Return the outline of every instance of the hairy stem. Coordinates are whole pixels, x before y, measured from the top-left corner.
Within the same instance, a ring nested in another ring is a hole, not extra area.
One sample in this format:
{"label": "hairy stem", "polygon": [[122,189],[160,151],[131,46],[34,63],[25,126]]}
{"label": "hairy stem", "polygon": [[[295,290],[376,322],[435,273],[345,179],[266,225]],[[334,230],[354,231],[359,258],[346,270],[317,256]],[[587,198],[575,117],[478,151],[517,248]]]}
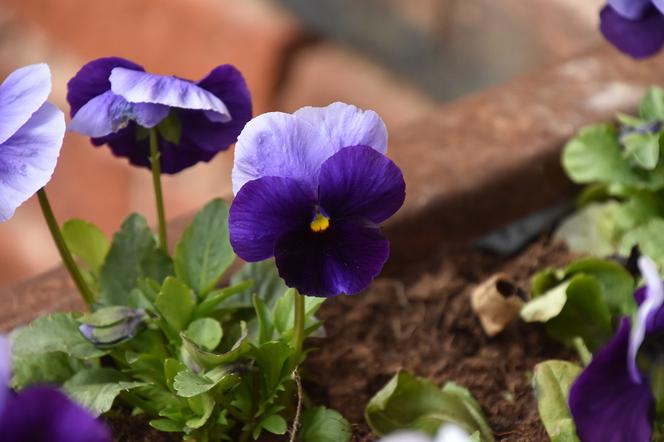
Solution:
{"label": "hairy stem", "polygon": [[296,412],[290,433],[290,442],[296,442],[297,433],[299,429],[303,402],[303,391],[299,373],[296,368],[293,373],[293,380],[295,381],[297,388],[297,403]]}

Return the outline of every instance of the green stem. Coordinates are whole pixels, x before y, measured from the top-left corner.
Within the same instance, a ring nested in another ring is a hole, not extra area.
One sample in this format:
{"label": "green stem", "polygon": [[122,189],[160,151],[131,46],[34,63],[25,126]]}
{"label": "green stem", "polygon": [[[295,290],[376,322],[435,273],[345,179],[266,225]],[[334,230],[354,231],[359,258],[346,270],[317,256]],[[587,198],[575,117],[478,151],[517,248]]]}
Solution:
{"label": "green stem", "polygon": [[297,356],[301,353],[304,339],[305,305],[304,307],[305,300],[304,296],[300,294],[298,290],[294,288],[294,320],[293,343]]}
{"label": "green stem", "polygon": [[592,353],[590,352],[581,338],[577,336],[577,337],[573,338],[572,342],[575,349],[584,367],[589,365],[592,360]]}
{"label": "green stem", "polygon": [[86,283],[68,248],[53,212],[44,188],[42,188],[37,193],[42,212],[59,253],[62,260],[80,294],[88,306],[93,304],[95,296]]}
{"label": "green stem", "polygon": [[158,221],[158,225],[160,244],[161,247],[167,254],[168,250],[167,233],[166,228],[165,213],[161,183],[160,154],[158,148],[158,134],[156,128],[152,128],[149,135],[150,141],[150,158],[154,190],[155,194]]}

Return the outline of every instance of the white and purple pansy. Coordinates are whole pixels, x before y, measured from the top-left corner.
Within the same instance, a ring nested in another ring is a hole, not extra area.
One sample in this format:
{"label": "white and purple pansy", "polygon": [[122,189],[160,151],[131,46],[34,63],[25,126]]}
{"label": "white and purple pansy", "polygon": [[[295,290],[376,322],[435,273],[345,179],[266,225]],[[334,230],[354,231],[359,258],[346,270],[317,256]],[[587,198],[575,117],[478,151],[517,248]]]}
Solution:
{"label": "white and purple pansy", "polygon": [[50,181],[58,159],[65,131],[64,115],[58,108],[47,101],[51,88],[51,75],[47,64],[36,64],[21,68],[11,73],[0,86],[0,221],[5,221],[12,217],[16,209]]}
{"label": "white and purple pansy", "polygon": [[375,112],[362,110],[344,103],[334,103],[326,107],[305,107],[292,114],[275,112],[262,115],[249,122],[238,138],[232,175],[235,200],[231,206],[229,223],[231,245],[242,259],[252,262],[274,257],[281,276],[289,286],[297,289],[303,294],[315,296],[331,296],[356,293],[365,289],[381,270],[389,255],[389,244],[378,225],[393,215],[403,204],[405,196],[405,183],[400,169],[385,155],[387,148],[387,133],[384,123]]}
{"label": "white and purple pansy", "polygon": [[647,285],[637,290],[635,296],[639,308],[632,324],[629,318],[623,318],[616,333],[606,346],[597,353],[572,386],[570,393],[569,404],[579,438],[584,442],[607,441],[620,441],[649,442],[652,436],[655,411],[655,399],[650,380],[657,370],[663,370],[664,348],[659,342],[664,331],[664,286],[654,263],[648,257],[640,257],[639,267]]}
{"label": "white and purple pansy", "polygon": [[140,66],[128,60],[117,57],[108,57],[94,60],[88,63],[69,81],[67,99],[71,107],[72,120],[69,129],[91,137],[94,145],[99,146],[108,144],[115,155],[128,158],[132,164],[150,168],[150,149],[147,129],[157,128],[161,167],[163,173],[176,173],[201,161],[206,162],[235,142],[240,132],[252,115],[251,97],[244,79],[239,71],[231,65],[221,65],[215,68],[202,80],[195,82],[175,77],[148,73]]}
{"label": "white and purple pansy", "polygon": [[471,442],[470,436],[459,426],[452,424],[444,424],[438,431],[434,439],[422,433],[411,431],[399,431],[391,434],[380,439],[380,442]]}
{"label": "white and purple pansy", "polygon": [[69,399],[65,394],[54,388],[43,386],[30,387],[16,394],[10,390],[9,385],[11,374],[11,353],[9,341],[6,337],[0,335],[0,433],[2,442],[111,442],[110,433],[106,427],[86,410]]}
{"label": "white and purple pansy", "polygon": [[600,28],[605,38],[621,51],[635,58],[643,58],[654,55],[664,46],[664,0],[610,0],[600,13]]}

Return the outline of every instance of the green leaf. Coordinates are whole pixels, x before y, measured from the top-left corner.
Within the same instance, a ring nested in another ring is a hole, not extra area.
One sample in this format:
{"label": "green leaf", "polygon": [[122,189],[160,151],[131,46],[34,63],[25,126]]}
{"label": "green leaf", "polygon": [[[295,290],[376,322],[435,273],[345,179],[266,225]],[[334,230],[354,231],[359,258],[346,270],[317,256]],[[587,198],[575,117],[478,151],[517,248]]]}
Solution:
{"label": "green leaf", "polygon": [[176,422],[169,419],[154,419],[149,421],[149,425],[159,431],[166,432],[182,432],[183,430],[182,425]]}
{"label": "green leaf", "polygon": [[648,121],[664,120],[664,91],[659,87],[651,87],[641,101],[639,109],[639,112],[642,119]]}
{"label": "green leaf", "polygon": [[294,349],[286,343],[282,341],[272,341],[264,344],[254,350],[254,356],[263,380],[263,384],[265,395],[269,395],[280,384],[284,377],[290,375],[288,368],[285,365],[288,360],[294,353]]}
{"label": "green leaf", "polygon": [[218,346],[221,341],[223,333],[222,327],[217,320],[210,318],[201,318],[191,322],[187,329],[187,336],[195,343],[206,351],[213,351]]}
{"label": "green leaf", "polygon": [[555,233],[556,238],[561,239],[567,244],[570,250],[575,253],[585,253],[597,256],[608,256],[617,252],[619,247],[619,238],[621,234],[617,225],[617,217],[621,204],[616,201],[593,202],[579,210],[563,221]]}
{"label": "green leaf", "polygon": [[228,300],[220,305],[221,308],[253,308],[252,298],[254,293],[270,308],[274,308],[277,301],[288,289],[279,275],[273,259],[246,264],[237,272],[231,278],[231,284],[234,285],[249,280],[255,281],[253,286],[242,293]]}
{"label": "green leaf", "polygon": [[[276,414],[264,417],[258,424],[259,430],[264,429],[269,432],[274,434],[281,435],[285,434],[287,430],[287,423],[285,419],[281,416]],[[257,437],[256,430],[254,432],[255,436],[253,437]]]}
{"label": "green leaf", "polygon": [[206,205],[202,211],[197,214],[193,222],[185,231],[175,251],[174,258],[176,275],[199,295],[204,295],[215,287],[224,272],[236,258],[229,241],[228,220],[228,206],[222,199],[215,199]]}
{"label": "green leaf", "polygon": [[407,372],[401,371],[390,382],[371,399],[365,410],[365,419],[374,432],[379,436],[399,430],[410,429],[422,431],[433,436],[441,425],[445,423],[453,423],[461,427],[470,434],[479,431],[484,441],[493,441],[493,435],[477,403],[465,389],[454,384],[449,384],[442,390],[428,380],[416,377]]}
{"label": "green leaf", "polygon": [[96,415],[98,415],[110,410],[115,399],[122,391],[127,391],[147,384],[140,382],[133,382],[127,381],[124,375],[114,369],[108,368],[93,368],[91,369],[83,370],[78,373],[63,385],[64,391],[74,400],[91,411]]}
{"label": "green leaf", "polygon": [[169,276],[165,281],[155,303],[156,307],[166,321],[174,330],[179,331],[186,329],[191,319],[195,306],[195,299],[193,294],[187,286],[177,279]]}
{"label": "green leaf", "polygon": [[[167,117],[162,120],[156,127],[160,136],[165,140],[177,145],[180,141],[182,128],[182,124],[180,119],[176,112],[172,110]],[[149,136],[149,133],[146,135]]]}
{"label": "green leaf", "polygon": [[632,127],[638,127],[642,126],[648,122],[641,119],[627,114],[621,113],[617,113],[616,118],[622,125]]}
{"label": "green leaf", "polygon": [[181,335],[183,347],[197,364],[205,368],[213,368],[219,365],[232,363],[249,352],[251,348],[247,338],[248,338],[246,323],[241,322],[242,331],[240,336],[230,350],[224,353],[214,353],[206,351],[199,346],[194,342],[183,332]]}
{"label": "green leaf", "polygon": [[568,396],[572,384],[581,371],[581,367],[566,361],[550,360],[537,364],[534,371],[534,385],[538,406],[538,410],[542,421],[549,436],[553,442],[568,442],[577,441],[575,425],[568,408]]}
{"label": "green leaf", "polygon": [[110,247],[110,243],[102,231],[93,224],[79,219],[73,219],[66,222],[62,228],[62,234],[68,247],[72,253],[80,258],[93,272],[98,272],[103,264]]}
{"label": "green leaf", "polygon": [[660,156],[660,133],[640,133],[636,132],[623,137],[622,142],[625,148],[624,157],[633,161],[640,167],[644,169],[651,170],[657,166]]}
{"label": "green leaf", "polygon": [[81,361],[59,352],[34,354],[13,357],[12,366],[13,375],[11,385],[15,390],[20,390],[28,386],[42,384],[61,384],[71,377],[77,372],[85,368],[85,364]]}
{"label": "green leaf", "polygon": [[78,318],[78,323],[101,327],[114,325],[127,319],[127,317],[133,317],[136,313],[135,309],[123,306],[113,306],[102,308],[92,313],[87,313]]}
{"label": "green leaf", "polygon": [[225,301],[230,298],[246,291],[253,286],[253,280],[247,280],[234,285],[213,291],[206,295],[205,297],[196,308],[194,313],[194,317],[203,317],[209,315]]}
{"label": "green leaf", "polygon": [[150,278],[161,284],[164,279],[173,272],[171,259],[159,248],[153,234],[148,227],[144,218],[137,214],[132,214],[122,225],[120,231],[115,234],[112,244],[105,261],[100,271],[101,302],[108,305],[127,305],[128,294],[139,285],[139,279]]}
{"label": "green leaf", "polygon": [[628,252],[634,245],[638,245],[642,253],[652,258],[658,264],[660,268],[664,268],[664,219],[656,218],[649,221],[642,225],[637,227],[626,233],[623,239],[623,252]]}
{"label": "green leaf", "polygon": [[567,296],[566,291],[571,281],[565,281],[544,293],[527,302],[520,311],[521,318],[526,322],[546,322],[559,315],[563,309],[567,301]]}
{"label": "green leaf", "polygon": [[79,324],[73,313],[54,313],[36,319],[29,325],[16,331],[12,337],[12,350],[15,357],[56,352],[61,352],[73,357],[81,359],[87,359],[100,357],[106,354],[106,350],[98,349],[79,332]]}
{"label": "green leaf", "polygon": [[274,327],[272,321],[271,314],[266,304],[254,293],[253,302],[259,327],[259,332],[258,343],[259,345],[271,340]]}
{"label": "green leaf", "polygon": [[[286,337],[292,335],[292,330],[294,326],[294,299],[295,289],[288,289],[284,295],[278,300],[274,308],[274,325],[281,335]],[[305,328],[313,325],[311,320],[326,298],[309,296],[304,296],[305,300],[305,320],[307,320]]]}
{"label": "green leaf", "polygon": [[189,406],[197,415],[197,416],[186,421],[187,428],[196,429],[200,428],[207,422],[213,411],[215,403],[211,396],[205,394],[197,396],[188,399]]}
{"label": "green leaf", "polygon": [[348,442],[352,436],[350,423],[338,412],[321,406],[306,410],[302,416],[302,424],[299,433],[299,438],[300,442]]}
{"label": "green leaf", "polygon": [[222,367],[218,367],[204,374],[196,374],[187,370],[179,372],[175,377],[173,385],[175,390],[179,396],[189,398],[206,392],[218,386],[221,391],[226,390],[231,388],[240,382],[240,378],[231,372],[229,368]]}

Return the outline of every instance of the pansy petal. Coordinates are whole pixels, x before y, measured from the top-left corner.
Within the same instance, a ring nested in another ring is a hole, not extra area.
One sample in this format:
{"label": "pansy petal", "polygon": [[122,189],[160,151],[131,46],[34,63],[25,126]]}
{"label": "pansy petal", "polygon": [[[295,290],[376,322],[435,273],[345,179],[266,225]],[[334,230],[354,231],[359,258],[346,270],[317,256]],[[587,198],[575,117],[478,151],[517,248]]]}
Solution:
{"label": "pansy petal", "polygon": [[0,414],[1,414],[9,395],[10,389],[9,391],[12,369],[12,362],[11,345],[9,339],[4,335],[0,335]]}
{"label": "pansy petal", "polygon": [[395,432],[381,438],[378,442],[432,442],[432,439],[425,434],[420,432],[408,431],[404,430]]}
{"label": "pansy petal", "polygon": [[367,221],[346,219],[347,220],[332,220],[328,228],[322,232],[314,232],[308,227],[285,235],[278,240],[275,249],[276,264],[280,275],[289,287],[297,288],[302,294],[328,297],[343,294],[354,294],[366,289],[371,282],[380,272],[389,255],[389,242],[382,234],[379,227]]}
{"label": "pansy petal", "polygon": [[345,147],[362,145],[371,147],[381,153],[385,154],[387,150],[387,130],[383,121],[376,112],[369,110],[363,110],[349,104],[336,102],[324,107],[304,107],[293,113],[296,117],[304,120],[323,131],[329,139],[335,151]]}
{"label": "pansy petal", "polygon": [[363,146],[345,148],[335,154],[322,164],[319,179],[319,199],[321,207],[333,218],[354,217],[366,217],[375,223],[379,223],[389,218],[402,206],[405,198],[405,183],[400,169],[386,156],[369,147]]}
{"label": "pansy petal", "polygon": [[647,325],[651,317],[658,312],[664,302],[664,285],[654,262],[646,256],[640,256],[638,263],[641,273],[646,282],[646,289],[645,298],[639,306],[635,319],[635,323],[632,327],[629,340],[628,359],[628,365],[632,381],[636,383],[641,383],[641,376],[637,367],[636,358],[639,349],[645,337]]}
{"label": "pansy petal", "polygon": [[203,79],[196,84],[202,88],[212,93],[224,102],[233,118],[227,122],[217,122],[209,118],[209,112],[203,114],[199,111],[185,110],[178,112],[178,116],[181,118],[183,135],[188,137],[198,146],[202,149],[216,152],[227,149],[230,145],[236,142],[240,133],[252,116],[252,106],[251,97],[245,81],[242,75],[234,66],[226,64],[216,67]]}
{"label": "pansy petal", "polygon": [[245,183],[266,176],[276,176],[296,179],[304,183],[314,192],[317,188],[320,165],[335,152],[326,136],[314,126],[290,114],[277,112],[270,112],[259,116],[248,122],[239,136],[235,150],[235,159],[232,173],[233,191],[236,195]]}
{"label": "pansy petal", "polygon": [[570,410],[576,426],[578,436],[584,441],[650,441],[652,430],[652,422],[654,411],[654,399],[649,385],[645,382],[638,384],[633,383],[626,363],[629,342],[630,326],[629,321],[626,317],[621,323],[617,333],[605,347],[595,354],[590,364],[583,371],[572,386],[569,399]]}
{"label": "pansy petal", "polygon": [[229,221],[230,241],[237,255],[244,260],[253,262],[269,258],[274,254],[275,242],[282,236],[290,232],[307,228],[314,212],[315,195],[300,183],[292,179],[277,177],[264,177],[247,183],[236,196],[230,209]]}
{"label": "pansy petal", "polygon": [[111,88],[113,92],[122,96],[131,103],[153,103],[177,108],[212,111],[220,115],[219,121],[229,121],[231,116],[225,104],[216,96],[210,92],[189,81],[170,76],[158,75],[119,67],[113,69],[110,76]]}
{"label": "pansy petal", "polygon": [[117,57],[106,57],[93,60],[83,66],[71,80],[67,83],[67,100],[71,107],[70,116],[74,116],[80,108],[93,98],[111,89],[111,85],[109,79],[112,70],[116,67],[120,67],[140,71],[145,70],[141,66],[123,58]]}
{"label": "pansy petal", "polygon": [[608,0],[608,4],[619,14],[625,18],[633,20],[642,17],[647,8],[651,5],[651,0]]}
{"label": "pansy petal", "polygon": [[33,387],[25,390],[10,400],[0,417],[0,425],[3,442],[24,442],[28,441],[41,442],[111,442],[110,432],[86,410],[70,400],[61,392],[53,388],[41,387]]}
{"label": "pansy petal", "polygon": [[51,74],[47,64],[35,64],[18,69],[10,74],[0,86],[0,143],[4,142],[29,120],[32,115],[43,105],[51,91]]}
{"label": "pansy petal", "polygon": [[109,90],[93,98],[80,108],[70,122],[69,129],[76,132],[95,138],[102,137],[126,127],[129,121],[136,121],[141,127],[150,128],[155,126],[167,116],[170,110],[167,106],[149,103],[129,103],[122,97]]}
{"label": "pansy petal", "polygon": [[637,20],[631,20],[623,17],[609,6],[605,6],[600,13],[600,29],[606,39],[614,45],[621,51],[635,58],[644,58],[653,55],[661,49],[664,44],[664,16],[655,8],[649,8],[643,17]]}
{"label": "pansy petal", "polygon": [[20,205],[48,183],[54,171],[62,143],[65,129],[64,115],[60,110],[50,103],[46,102],[14,135],[0,145],[0,221],[4,221],[10,218],[16,209]]}
{"label": "pansy petal", "polygon": [[660,13],[660,14],[664,14],[664,0],[651,0],[653,5],[657,8]]}

